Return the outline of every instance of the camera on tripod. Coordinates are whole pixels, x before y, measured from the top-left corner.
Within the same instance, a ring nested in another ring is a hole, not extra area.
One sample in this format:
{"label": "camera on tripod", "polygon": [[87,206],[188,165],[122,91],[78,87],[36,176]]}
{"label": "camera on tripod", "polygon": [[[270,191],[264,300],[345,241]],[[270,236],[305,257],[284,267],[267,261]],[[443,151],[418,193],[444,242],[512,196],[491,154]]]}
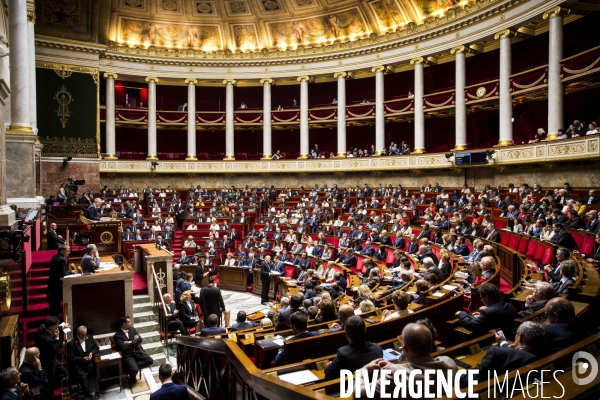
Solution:
{"label": "camera on tripod", "polygon": [[78,189],[80,185],[84,185],[86,181],[84,180],[75,180],[71,177],[69,177],[68,180],[67,184],[65,186],[65,190],[67,198],[67,205],[71,205],[75,203],[76,203],[76,196]]}
{"label": "camera on tripod", "polygon": [[29,242],[30,236],[26,234],[25,235],[23,230],[18,230],[12,231],[6,230],[2,230],[0,233],[0,259],[5,259],[12,258],[16,262],[22,262],[23,251],[21,248],[21,244],[24,242]]}

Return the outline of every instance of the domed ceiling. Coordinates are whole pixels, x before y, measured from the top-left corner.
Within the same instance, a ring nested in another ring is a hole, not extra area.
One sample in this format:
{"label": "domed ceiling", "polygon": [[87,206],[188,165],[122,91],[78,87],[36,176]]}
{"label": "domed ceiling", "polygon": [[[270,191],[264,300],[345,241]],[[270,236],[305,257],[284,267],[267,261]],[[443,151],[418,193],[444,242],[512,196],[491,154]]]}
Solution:
{"label": "domed ceiling", "polygon": [[411,23],[419,24],[430,18],[442,16],[447,10],[456,7],[463,7],[473,1],[443,0],[36,0],[36,33],[85,41],[150,48],[190,49],[208,51],[228,50],[236,52],[295,49],[300,46],[311,46],[350,41],[399,29]]}

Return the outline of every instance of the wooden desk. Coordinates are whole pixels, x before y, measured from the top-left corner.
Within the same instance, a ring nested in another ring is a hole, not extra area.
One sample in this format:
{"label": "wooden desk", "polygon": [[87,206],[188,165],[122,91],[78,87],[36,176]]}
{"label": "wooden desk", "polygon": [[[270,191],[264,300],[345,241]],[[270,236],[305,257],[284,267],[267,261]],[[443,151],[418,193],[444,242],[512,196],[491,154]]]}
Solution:
{"label": "wooden desk", "polygon": [[[254,294],[261,295],[262,291],[262,281],[260,277],[260,268],[253,268],[253,284],[252,293]],[[275,299],[275,293],[276,277],[272,276],[270,282],[270,286],[268,296],[271,298]],[[245,291],[245,285],[243,290]]]}
{"label": "wooden desk", "polygon": [[173,285],[173,277],[172,264],[173,256],[171,252],[161,249],[157,249],[154,243],[148,244],[140,244],[135,246],[135,272],[146,271],[147,274],[148,293],[150,297],[151,304],[157,299],[154,299],[154,286],[153,277],[148,264],[153,264],[156,272],[162,294],[172,291]]}
{"label": "wooden desk", "polygon": [[[122,316],[127,315],[133,317],[132,272],[131,266],[124,260],[125,267],[123,271],[116,265],[109,269],[102,269],[98,272],[90,275],[73,275],[63,278],[63,298],[65,303],[69,305],[69,310],[68,320],[71,326],[76,327],[82,325],[87,326],[90,334],[97,335],[115,332],[120,328],[119,320]],[[101,256],[101,262],[114,262],[113,256]],[[70,340],[73,336],[73,331],[67,335]]]}
{"label": "wooden desk", "polygon": [[219,287],[222,289],[234,290],[244,292],[246,291],[247,284],[248,280],[249,268],[245,268],[236,266],[230,266],[221,265],[219,268]]}
{"label": "wooden desk", "polygon": [[120,393],[123,389],[122,380],[123,373],[122,368],[122,356],[120,352],[116,352],[120,357],[107,360],[101,360],[101,356],[95,356],[95,360],[97,372],[97,378],[99,382],[101,376],[100,372],[103,368],[115,365],[117,365],[119,370],[119,377]]}

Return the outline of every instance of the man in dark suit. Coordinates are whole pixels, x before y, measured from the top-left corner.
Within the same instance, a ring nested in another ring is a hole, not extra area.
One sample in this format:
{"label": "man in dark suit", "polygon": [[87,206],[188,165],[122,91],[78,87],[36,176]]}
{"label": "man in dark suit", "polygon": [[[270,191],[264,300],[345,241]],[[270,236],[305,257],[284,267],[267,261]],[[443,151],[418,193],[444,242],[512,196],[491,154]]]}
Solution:
{"label": "man in dark suit", "polygon": [[31,347],[26,350],[23,362],[19,368],[21,382],[27,384],[30,389],[39,389],[41,393],[33,398],[37,400],[51,400],[53,393],[47,387],[47,380],[46,371],[42,369],[41,362],[39,358],[41,352],[35,347]]}
{"label": "man in dark suit", "polygon": [[429,249],[426,245],[422,245],[420,246],[419,247],[419,252],[417,256],[418,260],[422,263],[425,258],[431,258],[435,266],[439,264],[439,260],[438,258],[433,251]]}
{"label": "man in dark suit", "polygon": [[365,243],[365,246],[363,250],[358,253],[372,258],[375,252],[375,248],[372,246],[370,241],[368,239]]}
{"label": "man in dark suit", "polygon": [[512,340],[514,336],[514,319],[518,317],[518,313],[515,307],[501,299],[499,289],[494,285],[490,283],[483,283],[477,290],[482,301],[486,308],[474,313],[470,314],[464,311],[458,311],[455,316],[460,319],[462,326],[478,335],[482,335],[487,333],[492,329],[502,329],[506,337]]}
{"label": "man in dark suit", "polygon": [[562,297],[558,297],[550,300],[546,303],[545,310],[549,324],[543,325],[547,333],[546,354],[552,354],[568,347],[588,337],[589,333],[575,324],[575,311],[574,307],[570,301]]}
{"label": "man in dark suit", "polygon": [[165,250],[169,250],[170,248],[170,243],[165,240],[162,235],[158,235],[155,244],[159,246],[159,247],[163,247],[167,249]]}
{"label": "man in dark suit", "polygon": [[568,294],[568,288],[575,283],[574,276],[576,272],[577,268],[577,263],[573,260],[566,260],[561,263],[561,278],[558,282],[554,283],[554,292],[555,296],[559,296],[563,294]]}
{"label": "man in dark suit", "polygon": [[174,209],[177,225],[179,229],[183,228],[183,224],[185,217],[185,207],[182,203],[180,198],[178,201],[176,205],[175,203]]}
{"label": "man in dark suit", "polygon": [[123,241],[125,241],[134,240],[135,238],[134,234],[132,234],[130,228],[126,228],[126,230],[123,234],[122,237]]}
{"label": "man in dark suit", "polygon": [[60,244],[65,244],[65,239],[64,239],[59,235],[56,232],[57,227],[56,223],[51,223],[46,235],[47,241],[47,250],[56,250]]}
{"label": "man in dark suit", "polygon": [[83,257],[80,265],[81,269],[84,274],[90,273],[94,273],[98,269],[100,265],[100,257],[95,244],[89,244],[86,248],[86,253]]}
{"label": "man in dark suit", "polygon": [[563,223],[554,223],[553,226],[554,236],[550,240],[551,243],[556,244],[562,247],[564,247],[570,250],[577,249],[577,245],[574,238],[570,233],[563,229]]}
{"label": "man in dark suit", "polygon": [[[291,329],[294,334],[291,338],[287,339],[288,341],[300,339],[319,335],[319,332],[310,331],[312,332],[307,331],[308,321],[307,315],[302,311],[296,311],[290,315],[290,323]],[[279,351],[275,358],[274,363],[275,366],[280,366],[284,364],[285,358],[284,351],[282,347]]]}
{"label": "man in dark suit", "polygon": [[288,309],[282,310],[279,314],[275,330],[282,330],[290,328],[290,319],[291,315],[297,311],[303,311],[299,308],[302,306],[304,300],[303,295],[299,293],[294,293],[290,298],[290,305]]}
{"label": "man in dark suit", "polygon": [[260,277],[262,285],[261,296],[261,304],[266,306],[269,301],[269,296],[268,298],[270,283],[271,282],[270,267],[271,257],[267,255],[260,265]]}
{"label": "man in dark suit", "polygon": [[561,271],[562,267],[562,263],[570,258],[570,253],[568,249],[562,247],[556,250],[556,254],[557,264],[555,268],[551,265],[545,265],[543,268],[546,273],[547,271],[548,278],[549,283],[555,283],[560,281],[562,277]]}
{"label": "man in dark suit", "polygon": [[488,224],[486,228],[486,232],[484,236],[487,240],[497,243],[499,243],[501,239],[500,240],[500,235],[498,231],[495,228],[494,224]]}
{"label": "man in dark suit", "polygon": [[522,310],[518,313],[520,318],[522,318],[532,314],[544,308],[547,302],[554,297],[554,288],[552,284],[548,282],[540,281],[535,284],[533,289],[533,293],[527,297],[524,305]]}
{"label": "man in dark suit", "polygon": [[456,254],[464,257],[469,255],[470,251],[468,247],[466,246],[465,242],[465,238],[462,236],[458,236],[455,244],[451,250],[452,252]]}
{"label": "man in dark suit", "polygon": [[[42,369],[45,370],[48,382],[46,386],[52,393],[56,386],[60,383],[67,373],[65,368],[57,359],[57,354],[61,344],[62,335],[59,326],[59,318],[51,316],[46,319],[44,323],[39,326],[35,336],[35,347],[39,349],[40,353],[40,358]],[[63,327],[71,328],[66,323]]]}
{"label": "man in dark suit", "polygon": [[159,378],[162,384],[161,388],[150,395],[150,400],[189,400],[189,395],[186,386],[175,384],[171,381],[173,373],[172,368],[170,364],[164,363],[159,368]]}
{"label": "man in dark suit", "polygon": [[187,111],[187,102],[183,104],[179,106],[178,107],[178,111]]}
{"label": "man in dark suit", "polygon": [[340,260],[345,267],[350,268],[356,267],[357,263],[356,257],[352,253],[352,249],[348,248],[345,251],[345,255],[343,259],[344,260]]}
{"label": "man in dark suit", "polygon": [[[163,300],[165,304],[166,308],[166,324],[167,332],[174,332],[179,331],[183,335],[189,335],[189,331],[185,327],[182,321],[179,320],[179,311],[175,302],[171,294],[165,293],[163,296]],[[161,306],[159,309],[159,318],[162,322],[165,317]]]}
{"label": "man in dark suit", "polygon": [[86,396],[91,398],[95,397],[98,390],[98,383],[96,376],[95,356],[99,352],[99,348],[92,336],[87,337],[87,329],[84,325],[77,327],[76,335],[72,340],[67,343],[67,353],[70,368],[74,370],[78,382],[81,386]]}
{"label": "man in dark suit", "polygon": [[102,204],[102,200],[99,198],[94,199],[94,203],[90,205],[87,209],[86,214],[86,218],[95,221],[100,221],[100,217],[98,213],[98,209],[100,208]]}
{"label": "man in dark suit", "polygon": [[0,371],[0,400],[19,400],[26,399],[28,400],[33,399],[33,395],[27,383],[20,381],[20,373],[18,369],[14,367],[8,367]]}
{"label": "man in dark suit", "polygon": [[[497,332],[496,339],[502,343],[497,347],[491,346],[487,351],[481,362],[477,367],[479,373],[474,375],[474,379],[481,377],[485,380],[495,372],[504,374],[505,371],[511,371],[529,364],[533,362],[539,358],[544,348],[546,339],[546,332],[540,323],[531,321],[527,321],[519,325],[512,348],[507,347],[508,344],[503,336]],[[461,377],[461,387],[468,387],[468,380],[466,375]]]}
{"label": "man in dark suit", "polygon": [[[219,288],[215,286],[215,278],[212,276],[210,276],[208,286],[202,288],[200,292],[199,299],[199,303],[201,308],[204,315],[208,315],[215,314],[221,320],[223,312],[226,311],[223,299],[221,292]],[[226,326],[229,326],[228,318],[226,318]],[[227,309],[227,314],[229,312]]]}
{"label": "man in dark suit", "polygon": [[358,369],[374,360],[382,357],[383,351],[379,345],[366,341],[366,336],[367,330],[364,320],[358,316],[352,315],[345,322],[345,330],[346,338],[349,344],[341,347],[338,349],[336,358],[331,361],[325,368],[325,379],[328,380],[339,378],[341,369],[346,369],[352,371]]}
{"label": "man in dark suit", "polygon": [[254,327],[260,325],[259,323],[255,323],[247,321],[247,316],[245,311],[239,311],[236,318],[236,323],[232,325],[231,330],[232,331],[236,331]]}
{"label": "man in dark suit", "polygon": [[131,384],[137,382],[136,376],[141,369],[151,366],[154,360],[143,350],[141,344],[143,339],[132,325],[130,317],[125,316],[120,319],[121,326],[119,330],[115,333],[113,337],[117,350],[121,352],[123,358],[122,363],[125,371],[129,376]]}
{"label": "man in dark suit", "polygon": [[64,276],[73,274],[73,272],[68,269],[67,260],[70,250],[69,246],[61,245],[58,248],[58,253],[52,257],[49,267],[49,276],[47,290],[47,295],[50,308],[50,315],[57,317],[59,316],[62,297],[62,282],[61,280]]}
{"label": "man in dark suit", "polygon": [[219,324],[219,317],[215,314],[210,314],[206,319],[206,320],[208,326],[202,329],[198,335],[198,336],[207,337],[218,335],[226,333],[226,329],[218,326]]}
{"label": "man in dark suit", "polygon": [[598,217],[598,211],[596,210],[590,210],[587,214],[588,218],[588,222],[586,223],[585,230],[590,233],[596,233],[599,231],[600,227],[600,223]]}
{"label": "man in dark suit", "polygon": [[436,275],[439,284],[445,280],[444,272],[443,274],[442,270],[438,267],[438,264],[434,264],[433,260],[431,258],[427,257],[422,260],[423,262],[423,266],[426,270],[426,272],[422,275],[424,276],[429,273],[432,273]]}

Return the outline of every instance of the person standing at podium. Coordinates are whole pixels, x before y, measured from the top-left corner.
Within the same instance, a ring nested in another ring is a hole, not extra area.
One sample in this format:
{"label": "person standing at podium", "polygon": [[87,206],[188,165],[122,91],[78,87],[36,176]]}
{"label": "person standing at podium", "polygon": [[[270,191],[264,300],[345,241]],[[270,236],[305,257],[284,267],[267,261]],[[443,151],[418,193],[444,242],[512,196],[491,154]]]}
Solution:
{"label": "person standing at podium", "polygon": [[91,274],[95,272],[99,268],[100,264],[100,257],[95,244],[89,244],[86,248],[86,253],[83,257],[81,263],[81,269],[83,274],[87,274],[87,273]]}
{"label": "person standing at podium", "polygon": [[270,273],[271,273],[270,267],[271,257],[267,255],[261,263],[260,267],[261,269],[260,274],[260,278],[262,282],[261,301],[261,305],[267,305],[269,298],[268,296],[269,292],[271,277]]}
{"label": "person standing at podium", "polygon": [[100,198],[96,198],[93,203],[87,209],[86,214],[86,218],[95,221],[100,221],[101,219],[98,213],[98,209],[100,208],[102,204],[102,200]]}
{"label": "person standing at podium", "polygon": [[153,363],[153,359],[147,354],[145,352],[141,345],[143,339],[132,325],[130,317],[126,316],[120,318],[121,327],[120,330],[115,333],[113,337],[117,350],[120,351],[123,357],[123,365],[125,372],[129,375],[131,384],[138,382],[136,376],[141,369],[151,366]]}

